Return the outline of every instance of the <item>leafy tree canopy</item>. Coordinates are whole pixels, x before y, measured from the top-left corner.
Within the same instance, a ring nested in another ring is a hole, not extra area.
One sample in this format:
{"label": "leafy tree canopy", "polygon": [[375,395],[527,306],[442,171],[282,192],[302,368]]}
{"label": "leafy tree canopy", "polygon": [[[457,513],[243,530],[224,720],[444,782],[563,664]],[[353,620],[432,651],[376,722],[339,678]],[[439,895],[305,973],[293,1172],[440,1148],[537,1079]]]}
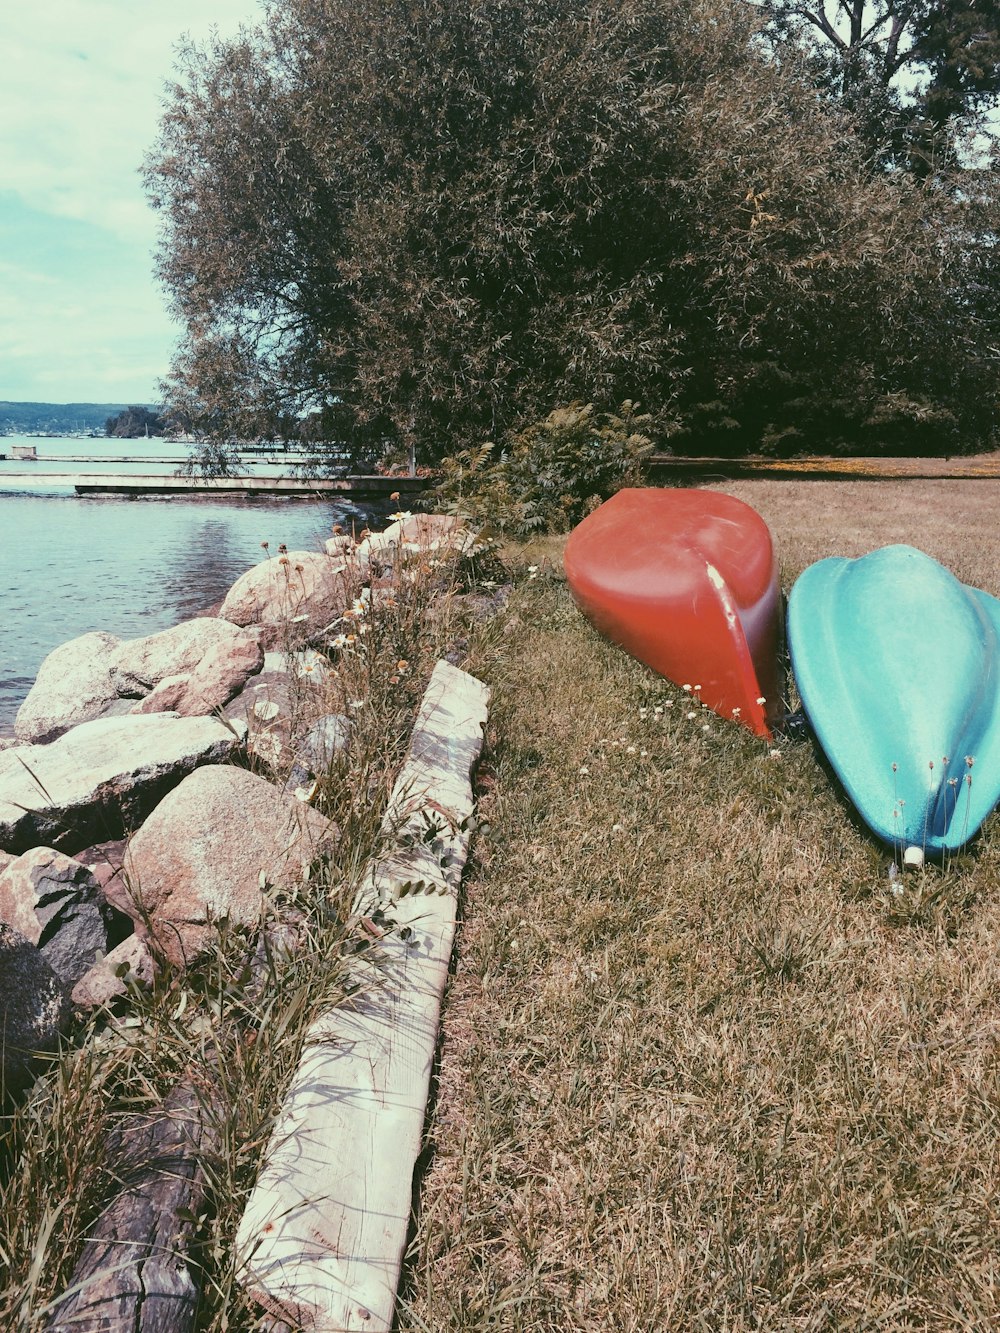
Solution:
{"label": "leafy tree canopy", "polygon": [[809,58],[787,42],[778,61],[761,38],[756,10],[703,0],[272,0],[264,25],[234,40],[185,49],[147,172],[148,193],[164,219],[159,272],[187,333],[166,388],[175,419],[220,438],[296,431],[297,424],[358,449],[416,445],[422,461],[505,437],[573,401],[610,413],[625,399],[640,402],[656,442],[717,451],[881,447],[905,436],[909,448],[972,447],[993,429],[997,335],[991,253],[982,244],[989,183],[964,192],[921,187],[905,173],[872,170],[870,148],[843,110],[818,95]]}
{"label": "leafy tree canopy", "polygon": [[110,437],[133,438],[149,435],[159,435],[163,433],[164,423],[159,413],[142,406],[132,405],[113,416],[107,418],[105,425],[105,435]]}
{"label": "leafy tree canopy", "polygon": [[812,52],[817,81],[853,110],[867,139],[885,160],[899,162],[921,176],[953,168],[970,133],[992,138],[989,113],[995,110],[1000,94],[1000,2],[991,0],[760,0],[771,37],[779,41],[802,40]]}

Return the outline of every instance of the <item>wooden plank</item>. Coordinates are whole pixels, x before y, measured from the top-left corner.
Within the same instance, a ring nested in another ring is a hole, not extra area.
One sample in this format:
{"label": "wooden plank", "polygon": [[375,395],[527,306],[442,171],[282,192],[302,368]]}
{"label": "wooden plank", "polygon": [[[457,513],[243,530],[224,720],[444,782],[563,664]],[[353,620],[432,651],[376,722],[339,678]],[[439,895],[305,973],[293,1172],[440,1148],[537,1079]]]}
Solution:
{"label": "wooden plank", "polygon": [[188,1085],[179,1085],[166,1099],[159,1111],[148,1117],[132,1117],[123,1126],[109,1154],[109,1166],[120,1182],[120,1188],[91,1228],[66,1293],[53,1306],[44,1327],[51,1333],[184,1333],[194,1327],[199,1292],[187,1264],[187,1251],[205,1192],[205,1183],[198,1159],[207,1134],[206,1118],[198,1094]]}
{"label": "wooden plank", "polygon": [[693,457],[653,454],[646,460],[646,477],[651,485],[668,485],[679,479],[702,478],[710,481],[743,478],[854,480],[905,479],[1000,479],[1000,451],[988,455],[920,458],[811,456],[780,459],[751,455],[729,458],[715,456]]}
{"label": "wooden plank", "polygon": [[115,475],[98,476],[92,474],[63,478],[80,494],[162,495],[239,494],[276,494],[302,496],[352,493],[354,489],[349,481],[343,478],[306,480],[282,476],[246,476],[212,477],[142,474],[133,476]]}
{"label": "wooden plank", "polygon": [[406,762],[395,786],[383,827],[392,840],[391,852],[369,868],[354,906],[358,919],[387,918],[396,924],[357,961],[358,991],[350,1004],[323,1015],[311,1028],[260,1178],[238,1230],[237,1248],[246,1258],[245,1281],[268,1311],[298,1327],[321,1333],[390,1330],[410,1215],[413,1169],[420,1150],[440,1013],[455,929],[456,895],[468,849],[473,802],[470,777],[481,748],[489,692],[479,681],[444,662],[438,662],[424,698]]}
{"label": "wooden plank", "polygon": [[0,481],[17,484],[27,480],[38,485],[74,489],[78,495],[112,494],[121,495],[264,495],[277,494],[300,497],[344,496],[387,497],[395,493],[415,497],[433,483],[432,479],[423,477],[350,476],[334,478],[303,479],[298,477],[257,475],[222,477],[180,476],[173,474],[126,474],[60,473],[43,471],[15,472],[4,470],[0,475]]}

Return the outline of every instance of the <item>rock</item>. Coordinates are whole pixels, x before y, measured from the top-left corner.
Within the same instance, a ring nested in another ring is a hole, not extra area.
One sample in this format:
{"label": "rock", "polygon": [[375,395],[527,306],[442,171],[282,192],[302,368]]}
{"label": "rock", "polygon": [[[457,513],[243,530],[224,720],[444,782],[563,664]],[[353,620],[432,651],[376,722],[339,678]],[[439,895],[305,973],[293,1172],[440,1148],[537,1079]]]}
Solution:
{"label": "rock", "polygon": [[31,1081],[34,1053],[54,1050],[60,1033],[69,1021],[71,1011],[62,983],[36,947],[16,927],[0,922],[0,1047],[0,1071],[2,1075],[2,1092],[5,1099],[18,1096]]}
{"label": "rock", "polygon": [[247,726],[247,752],[275,772],[287,767],[293,761],[296,739],[317,716],[325,712],[322,686],[328,664],[325,658],[314,655],[323,666],[307,670],[310,660],[308,655],[267,653],[265,657],[265,669],[247,682],[247,686],[225,707],[226,716]]}
{"label": "rock", "polygon": [[467,553],[475,543],[475,535],[459,518],[443,515],[413,514],[393,522],[382,533],[371,533],[357,547],[356,558],[366,573],[392,566],[400,554],[410,557],[438,553],[455,556]]}
{"label": "rock", "polygon": [[74,859],[84,866],[96,880],[107,902],[118,911],[134,920],[137,916],[135,905],[125,883],[122,868],[128,840],[123,838],[99,843],[77,852]]}
{"label": "rock", "polygon": [[391,567],[396,555],[400,539],[400,525],[397,521],[380,533],[371,533],[360,542],[357,548],[356,558],[366,578],[372,573],[372,565],[376,567],[375,572]]}
{"label": "rock", "polygon": [[245,636],[227,620],[208,617],[201,617],[183,622],[167,630],[121,644],[112,657],[110,665],[111,678],[119,695],[134,697],[145,696],[155,686],[168,677],[190,673],[211,653],[219,653],[224,661],[228,654],[246,653]]}
{"label": "rock", "polygon": [[245,573],[231,588],[224,601],[221,616],[241,627],[259,624],[284,627],[291,642],[304,642],[308,635],[325,626],[342,613],[352,600],[356,579],[347,562],[323,553],[297,551],[263,561]]}
{"label": "rock", "polygon": [[0,753],[0,849],[20,853],[40,844],[72,852],[99,836],[120,835],[123,829],[137,827],[145,813],[185,776],[201,765],[224,762],[242,744],[246,729],[237,723],[226,724],[215,718],[179,718],[171,714],[105,718],[81,724],[48,745],[22,746]]}
{"label": "rock", "polygon": [[337,534],[325,541],[325,550],[331,555],[348,561],[353,557],[355,550],[355,543],[352,537],[346,534]]}
{"label": "rock", "polygon": [[353,721],[344,714],[327,714],[317,720],[304,737],[296,756],[315,773],[321,771],[345,753],[349,747],[353,728]]}
{"label": "rock", "polygon": [[266,652],[264,656],[263,671],[267,673],[283,672],[314,685],[318,685],[324,682],[330,669],[330,660],[324,654],[313,649],[303,651]]}
{"label": "rock", "polygon": [[43,661],[34,684],[18,711],[15,723],[15,737],[21,743],[41,743],[53,740],[74,725],[100,716],[119,698],[109,673],[113,657],[121,642],[116,636],[101,632],[92,632],[75,638],[55,649]]}
{"label": "rock", "polygon": [[272,770],[278,770],[291,761],[292,714],[294,710],[291,679],[286,670],[264,671],[249,681],[247,685],[225,708],[226,716],[235,722],[243,723],[247,729],[247,753]]}
{"label": "rock", "polygon": [[131,714],[142,714],[178,711],[177,706],[184,696],[191,678],[190,673],[166,676],[149,693],[130,708]]}
{"label": "rock", "polygon": [[148,946],[141,936],[135,934],[130,936],[104,957],[96,962],[81,978],[73,988],[71,998],[74,1004],[81,1008],[98,1008],[128,993],[130,985],[151,986],[155,977],[155,963]]}
{"label": "rock", "polygon": [[307,641],[310,634],[308,616],[301,616],[294,624],[280,623],[258,623],[244,627],[245,631],[254,635],[266,653],[280,652],[287,648],[290,642],[297,644]]}
{"label": "rock", "polygon": [[132,928],[131,920],[109,907],[97,881],[82,864],[53,849],[39,846],[19,857],[0,876],[0,919],[16,927],[37,948],[65,985],[72,987],[98,959],[104,957]]}
{"label": "rock", "polygon": [[257,637],[243,635],[226,647],[221,644],[210,650],[192,673],[188,692],[178,711],[184,716],[198,715],[224,705],[242,688],[250,677],[260,672],[264,659],[264,651]]}
{"label": "rock", "polygon": [[312,649],[308,649],[304,651],[287,654],[287,670],[299,681],[318,687],[325,683],[331,667],[329,658],[322,653]]}
{"label": "rock", "polygon": [[285,791],[291,794],[307,788],[314,777],[323,773],[344,756],[349,748],[353,724],[351,719],[341,714],[329,714],[322,717],[311,727],[297,747],[291,771],[285,785]]}
{"label": "rock", "polygon": [[475,535],[462,520],[454,516],[416,513],[400,521],[401,540],[404,546],[422,552],[431,552],[445,550],[459,554],[467,552],[475,542]]}
{"label": "rock", "polygon": [[254,701],[252,710],[254,719],[264,723],[274,722],[281,715],[281,707],[277,702],[258,699]]}
{"label": "rock", "polygon": [[338,834],[337,827],[316,811],[278,792],[272,784],[240,768],[202,768],[186,779],[159,804],[130,843],[126,858],[126,872],[131,890],[140,899],[151,930],[166,957],[176,964],[187,964],[208,948],[214,936],[212,922],[227,918],[233,925],[254,925],[259,919],[264,901],[261,881],[286,889],[303,880],[313,859],[332,848]]}
{"label": "rock", "polygon": [[264,661],[264,652],[256,638],[242,635],[235,642],[217,644],[210,648],[199,664],[189,673],[166,677],[142,700],[131,709],[133,713],[175,711],[181,716],[197,716],[206,715],[225,705],[244,685],[251,675],[260,671]]}

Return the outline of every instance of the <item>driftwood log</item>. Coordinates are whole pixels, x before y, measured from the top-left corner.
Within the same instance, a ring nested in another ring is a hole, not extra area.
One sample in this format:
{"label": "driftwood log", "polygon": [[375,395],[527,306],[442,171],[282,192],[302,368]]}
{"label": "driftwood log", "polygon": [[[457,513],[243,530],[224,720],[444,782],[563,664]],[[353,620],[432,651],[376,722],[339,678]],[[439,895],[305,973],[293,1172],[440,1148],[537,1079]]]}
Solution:
{"label": "driftwood log", "polygon": [[109,1165],[119,1189],[91,1228],[69,1287],[53,1307],[45,1327],[53,1333],[185,1333],[194,1326],[199,1291],[189,1270],[186,1255],[205,1190],[198,1154],[208,1145],[207,1115],[195,1089],[181,1083],[151,1115],[130,1117],[117,1132],[111,1146]]}
{"label": "driftwood log", "polygon": [[261,1307],[287,1326],[315,1333],[387,1333],[393,1323],[397,1290],[411,1209],[414,1169],[421,1147],[442,1000],[455,933],[457,896],[471,836],[474,801],[470,778],[482,745],[489,692],[482,683],[444,662],[437,663],[413,731],[410,750],[394,788],[383,824],[388,850],[368,868],[354,905],[354,918],[382,937],[355,960],[353,999],[320,1016],[311,1026],[262,1170],[237,1233],[237,1251],[245,1257],[245,1283]]}

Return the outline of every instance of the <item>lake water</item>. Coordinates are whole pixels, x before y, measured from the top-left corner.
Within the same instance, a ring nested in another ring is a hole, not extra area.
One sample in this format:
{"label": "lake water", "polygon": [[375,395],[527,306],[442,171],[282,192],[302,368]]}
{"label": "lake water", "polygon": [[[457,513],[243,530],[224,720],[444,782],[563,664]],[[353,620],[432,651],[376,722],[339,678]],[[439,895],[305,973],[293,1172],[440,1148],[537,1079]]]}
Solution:
{"label": "lake water", "polygon": [[[0,735],[10,734],[16,711],[31,686],[43,658],[57,645],[91,630],[104,630],[127,639],[165,629],[217,602],[248,567],[263,558],[261,543],[268,540],[272,554],[283,541],[290,550],[320,550],[335,521],[363,523],[370,511],[347,502],[271,499],[77,497],[71,487],[46,480],[55,475],[111,471],[168,474],[175,464],[142,462],[142,457],[183,461],[186,449],[159,441],[7,437],[0,437],[0,452],[9,455],[0,465]],[[73,455],[107,459],[129,453],[140,456],[133,465],[68,462]],[[9,451],[14,444],[35,444],[40,462],[12,461]],[[281,472],[264,464],[250,471]]]}

